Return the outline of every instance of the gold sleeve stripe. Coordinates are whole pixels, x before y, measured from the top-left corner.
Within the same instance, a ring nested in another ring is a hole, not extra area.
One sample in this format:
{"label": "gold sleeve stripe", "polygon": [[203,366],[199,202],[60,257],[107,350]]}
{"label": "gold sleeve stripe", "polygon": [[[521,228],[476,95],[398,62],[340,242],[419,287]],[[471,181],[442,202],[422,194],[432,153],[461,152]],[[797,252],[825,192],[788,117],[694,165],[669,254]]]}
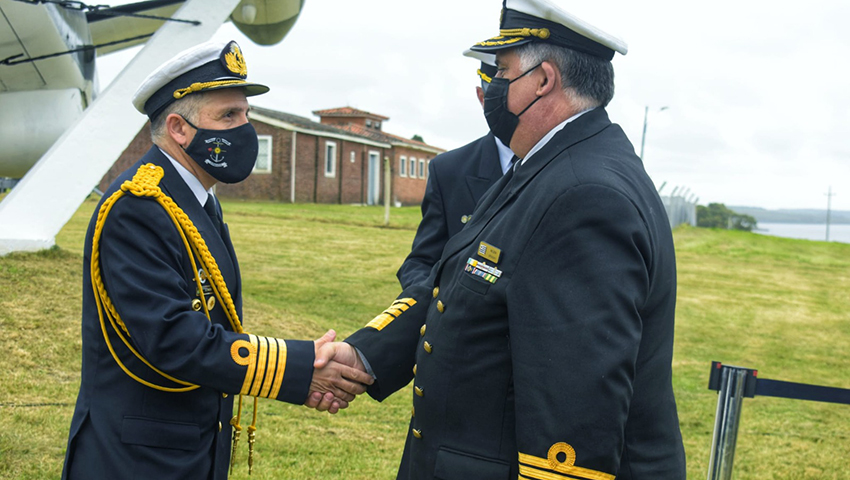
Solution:
{"label": "gold sleeve stripe", "polygon": [[[231,355],[234,362],[239,365],[248,367],[246,373],[243,385],[240,391],[241,394],[247,394],[253,378],[256,364],[257,352],[257,340],[256,336],[249,334],[249,341],[241,340],[234,341],[231,346]],[[246,357],[241,356],[240,350],[244,348],[249,353]]]}
{"label": "gold sleeve stripe", "polygon": [[[577,478],[591,480],[615,480],[616,476],[609,474],[572,465],[567,463],[551,462],[549,460],[521,453],[519,453],[519,463],[534,467],[554,470],[560,474],[576,476],[567,478]],[[559,480],[565,478],[564,476],[541,471],[520,464],[520,472],[531,478],[543,480]]]}
{"label": "gold sleeve stripe", "polygon": [[262,388],[259,395],[261,397],[267,398],[273,383],[274,375],[275,374],[278,361],[278,345],[276,339],[272,338],[267,338],[269,346],[268,357],[268,365],[266,371],[267,372],[264,379]]}
{"label": "gold sleeve stripe", "polygon": [[519,465],[520,477],[537,480],[584,480],[580,477],[575,477],[536,469],[523,465]]}
{"label": "gold sleeve stripe", "polygon": [[487,46],[497,46],[511,44],[518,42],[525,39],[525,37],[514,37],[510,39],[506,40],[498,40],[505,37],[495,37],[487,41],[483,41],[476,44],[476,45]]}
{"label": "gold sleeve stripe", "polygon": [[287,354],[287,347],[285,341],[276,339],[278,346],[278,365],[276,370],[271,392],[268,398],[276,399],[280,390],[284,376],[286,366]]}
{"label": "gold sleeve stripe", "polygon": [[268,353],[268,341],[266,337],[258,337],[259,341],[259,352],[256,371],[249,395],[254,396],[258,396],[262,382],[266,369],[266,365]]}
{"label": "gold sleeve stripe", "polygon": [[402,299],[398,299],[386,310],[376,317],[365,326],[368,327],[372,327],[379,331],[380,331],[388,325],[394,320],[411,307],[418,302],[412,298],[404,298]]}

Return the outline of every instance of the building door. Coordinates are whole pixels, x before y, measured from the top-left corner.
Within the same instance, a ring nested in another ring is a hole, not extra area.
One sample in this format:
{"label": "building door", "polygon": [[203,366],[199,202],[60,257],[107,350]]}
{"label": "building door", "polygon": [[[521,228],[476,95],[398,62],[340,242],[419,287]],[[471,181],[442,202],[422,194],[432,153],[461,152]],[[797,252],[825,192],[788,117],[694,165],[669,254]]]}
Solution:
{"label": "building door", "polygon": [[380,193],[380,154],[376,151],[369,151],[368,170],[367,201],[367,205],[374,205],[378,204]]}

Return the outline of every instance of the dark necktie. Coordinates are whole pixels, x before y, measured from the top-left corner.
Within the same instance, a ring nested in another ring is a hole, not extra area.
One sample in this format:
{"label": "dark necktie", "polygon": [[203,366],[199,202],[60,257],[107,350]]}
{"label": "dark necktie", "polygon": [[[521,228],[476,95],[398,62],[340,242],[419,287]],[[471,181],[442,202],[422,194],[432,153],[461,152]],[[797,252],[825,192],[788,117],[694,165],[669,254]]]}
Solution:
{"label": "dark necktie", "polygon": [[518,169],[522,162],[519,160],[521,160],[518,156],[514,155],[511,160],[511,167],[514,171],[514,172]]}
{"label": "dark necktie", "polygon": [[219,235],[221,235],[222,229],[222,220],[218,210],[216,207],[216,199],[212,194],[208,194],[207,199],[203,207],[206,212],[209,216]]}

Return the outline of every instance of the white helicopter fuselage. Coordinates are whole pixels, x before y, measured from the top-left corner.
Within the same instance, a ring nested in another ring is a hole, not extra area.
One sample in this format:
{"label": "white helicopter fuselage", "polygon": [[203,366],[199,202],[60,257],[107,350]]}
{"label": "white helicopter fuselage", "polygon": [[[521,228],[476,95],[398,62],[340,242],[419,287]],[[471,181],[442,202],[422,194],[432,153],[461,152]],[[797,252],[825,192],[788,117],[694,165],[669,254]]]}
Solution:
{"label": "white helicopter fuselage", "polygon": [[67,51],[91,44],[91,34],[84,12],[65,9],[52,4],[30,5],[24,3],[4,0],[0,2],[0,60],[9,59],[10,64],[0,65],[0,143],[3,147],[0,154],[0,177],[20,178],[82,113],[91,102],[96,91],[95,68],[95,50],[90,50],[48,58],[34,62],[14,63],[21,60]]}

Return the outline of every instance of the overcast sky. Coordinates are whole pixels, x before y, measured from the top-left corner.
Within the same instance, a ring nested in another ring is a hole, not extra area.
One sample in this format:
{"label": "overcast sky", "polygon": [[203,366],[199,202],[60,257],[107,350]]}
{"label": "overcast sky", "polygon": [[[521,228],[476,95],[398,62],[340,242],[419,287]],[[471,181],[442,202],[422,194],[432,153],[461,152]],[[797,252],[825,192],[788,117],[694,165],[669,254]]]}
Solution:
{"label": "overcast sky", "polygon": [[[608,109],[612,121],[621,125],[639,152],[645,107],[649,106],[644,163],[657,188],[668,182],[662,193],[669,193],[674,186],[688,187],[704,205],[710,202],[771,208],[826,208],[828,187],[833,189],[832,208],[850,210],[850,98],[847,87],[850,70],[850,3],[846,0],[816,0],[812,2],[754,0],[701,3],[666,0],[553,0],[563,8],[628,42],[629,54],[615,56],[616,94]],[[501,0],[369,0],[307,0],[296,26],[280,44],[268,48],[254,44],[230,24],[223,25],[214,38],[222,40],[235,39],[244,49],[250,79],[271,86],[271,93],[250,100],[255,105],[313,118],[311,111],[347,105],[390,117],[383,127],[386,131],[407,137],[419,134],[430,144],[451,150],[485,134],[488,128],[475,95],[477,61],[462,56],[462,51],[474,43],[497,34]],[[110,82],[137,49],[98,59],[103,84]]]}

